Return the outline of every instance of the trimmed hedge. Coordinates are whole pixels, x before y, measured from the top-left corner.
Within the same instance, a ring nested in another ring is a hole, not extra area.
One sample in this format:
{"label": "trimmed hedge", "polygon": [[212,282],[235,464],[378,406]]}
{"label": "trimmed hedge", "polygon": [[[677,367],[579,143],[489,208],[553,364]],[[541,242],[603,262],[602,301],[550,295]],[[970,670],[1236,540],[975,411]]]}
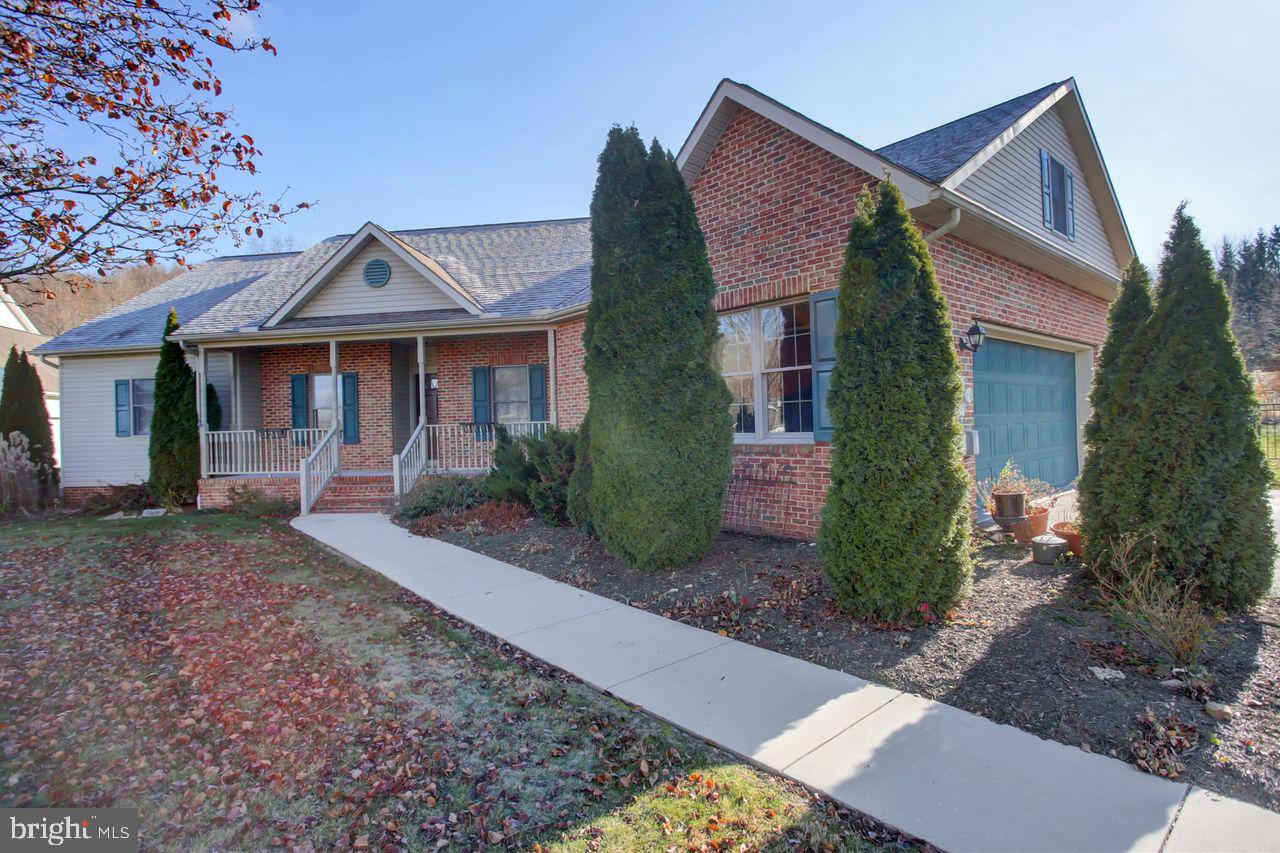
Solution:
{"label": "trimmed hedge", "polygon": [[827,399],[833,426],[831,481],[818,543],[824,570],[839,605],[857,617],[896,622],[947,613],[968,593],[972,570],[968,542],[970,481],[962,461],[958,415],[963,389],[947,305],[936,279],[928,249],[894,183],[881,182],[875,204],[864,194],[851,227],[837,302],[836,362]]}
{"label": "trimmed hedge", "polygon": [[635,567],[660,570],[692,562],[706,553],[721,527],[723,503],[731,466],[732,428],[729,413],[730,395],[717,366],[718,321],[713,307],[715,286],[691,196],[671,155],[654,142],[647,153],[636,129],[614,127],[600,156],[598,178],[592,202],[592,298],[588,309],[585,364],[590,397],[588,459],[590,467],[589,511],[592,524],[607,551]]}

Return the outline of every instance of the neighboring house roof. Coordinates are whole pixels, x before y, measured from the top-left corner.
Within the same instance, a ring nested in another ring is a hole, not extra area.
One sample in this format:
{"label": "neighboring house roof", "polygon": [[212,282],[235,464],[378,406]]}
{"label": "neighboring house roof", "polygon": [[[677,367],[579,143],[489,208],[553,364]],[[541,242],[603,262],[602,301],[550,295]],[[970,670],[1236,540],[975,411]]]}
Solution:
{"label": "neighboring house roof", "polygon": [[8,292],[0,289],[0,328],[13,329],[39,335],[40,331]]}
{"label": "neighboring house roof", "polygon": [[[434,263],[488,315],[515,317],[585,305],[589,300],[591,251],[589,219],[577,219],[451,227],[388,232],[372,227]],[[295,296],[355,235],[338,235],[309,248],[183,327],[183,335],[208,335],[232,333],[246,327],[263,325]],[[362,325],[426,320],[402,313],[383,315],[365,315],[357,322]],[[335,325],[309,318],[305,321],[281,318],[275,328],[303,328]],[[460,321],[481,319],[460,308],[455,314]],[[453,317],[443,314],[429,319],[445,320]],[[349,316],[340,325],[355,325]]]}
{"label": "neighboring house roof", "polygon": [[[32,353],[37,346],[48,340],[46,336],[21,329],[16,329],[0,326],[0,369],[2,367],[11,347],[15,346],[21,351]],[[30,355],[30,359],[39,376],[46,395],[56,395],[59,390],[59,377],[57,369],[41,360],[35,355]]]}
{"label": "neighboring house roof", "polygon": [[180,322],[185,323],[223,302],[292,257],[293,253],[237,256],[212,259],[113,308],[103,314],[52,339],[38,347],[36,353],[51,355],[119,350],[143,350],[159,348],[170,307],[177,311]]}
{"label": "neighboring house roof", "polygon": [[875,153],[936,183],[942,183],[1006,130],[1066,82],[1060,81],[877,149]]}

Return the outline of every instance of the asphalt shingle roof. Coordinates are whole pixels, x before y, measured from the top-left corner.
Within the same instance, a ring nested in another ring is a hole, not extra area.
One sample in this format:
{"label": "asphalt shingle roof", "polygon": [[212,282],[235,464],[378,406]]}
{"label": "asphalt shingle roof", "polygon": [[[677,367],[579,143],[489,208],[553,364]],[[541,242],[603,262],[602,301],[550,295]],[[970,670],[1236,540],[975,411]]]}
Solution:
{"label": "asphalt shingle roof", "polygon": [[276,266],[288,260],[291,254],[229,257],[210,260],[131,299],[41,345],[36,351],[44,355],[86,350],[129,349],[159,345],[170,308],[176,309],[181,323],[186,323],[251,285]]}
{"label": "asphalt shingle roof", "polygon": [[877,149],[877,154],[936,183],[943,182],[1018,119],[1062,84],[1055,82],[1036,90],[991,107]]}
{"label": "asphalt shingle roof", "polygon": [[[578,219],[410,230],[391,232],[398,240],[436,260],[486,311],[514,317],[538,311],[572,307],[589,301],[591,253],[589,219]],[[341,235],[326,240],[293,257],[185,326],[185,331],[194,334],[233,332],[244,326],[261,324],[296,292],[310,276],[341,248],[350,235]]]}

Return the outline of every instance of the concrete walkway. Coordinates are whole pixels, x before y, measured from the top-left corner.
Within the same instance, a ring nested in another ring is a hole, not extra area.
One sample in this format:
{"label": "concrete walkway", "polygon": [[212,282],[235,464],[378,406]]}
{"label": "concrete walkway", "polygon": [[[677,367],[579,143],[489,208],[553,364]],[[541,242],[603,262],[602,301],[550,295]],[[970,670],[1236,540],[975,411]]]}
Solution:
{"label": "concrete walkway", "polygon": [[950,851],[1280,851],[1280,814],[1142,773],[1117,760],[1084,752],[944,705],[669,620],[440,541],[413,536],[381,515],[315,515],[294,519],[294,527],[389,578],[454,615],[593,685],[765,768],[793,778],[879,820]]}

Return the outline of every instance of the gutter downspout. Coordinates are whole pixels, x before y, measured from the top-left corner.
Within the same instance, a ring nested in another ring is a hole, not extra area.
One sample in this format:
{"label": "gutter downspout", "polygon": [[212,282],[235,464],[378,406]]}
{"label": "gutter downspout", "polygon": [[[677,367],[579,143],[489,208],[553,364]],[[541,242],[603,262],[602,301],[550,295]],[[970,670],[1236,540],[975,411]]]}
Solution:
{"label": "gutter downspout", "polygon": [[935,229],[924,237],[926,244],[931,244],[937,239],[945,235],[954,229],[959,223],[961,216],[961,209],[958,207],[952,207],[948,220],[941,226]]}

